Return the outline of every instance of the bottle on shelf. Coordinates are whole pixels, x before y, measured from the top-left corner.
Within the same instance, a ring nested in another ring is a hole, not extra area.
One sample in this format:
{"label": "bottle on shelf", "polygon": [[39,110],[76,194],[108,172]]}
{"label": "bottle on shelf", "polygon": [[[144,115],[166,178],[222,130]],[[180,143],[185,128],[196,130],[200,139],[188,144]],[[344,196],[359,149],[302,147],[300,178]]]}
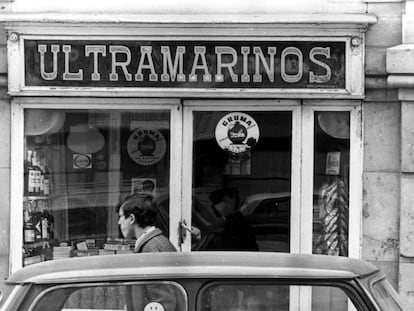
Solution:
{"label": "bottle on shelf", "polygon": [[54,237],[54,218],[51,212],[49,204],[49,201],[46,201],[46,205],[47,209],[46,208],[47,213],[46,218],[47,216],[48,223],[49,241],[52,241],[53,243]]}
{"label": "bottle on shelf", "polygon": [[36,200],[34,201],[33,202],[33,206],[32,219],[35,235],[35,242],[37,243],[42,241],[42,214],[40,211],[40,200]]}
{"label": "bottle on shelf", "polygon": [[38,202],[39,207],[40,211],[41,227],[41,239],[44,241],[48,241],[50,237],[49,218],[49,213],[46,205],[46,201],[44,200]]}
{"label": "bottle on shelf", "polygon": [[32,206],[31,202],[27,201],[25,201],[23,206],[24,210],[23,215],[24,221],[23,225],[24,239],[24,244],[31,245],[36,242],[35,241],[35,232],[33,223],[32,218]]}
{"label": "bottle on shelf", "polygon": [[32,164],[32,160],[33,154],[32,150],[27,150],[27,154],[25,164],[24,162],[25,186],[25,195],[29,196],[35,194],[36,178],[36,172]]}
{"label": "bottle on shelf", "polygon": [[42,181],[43,173],[39,165],[40,163],[39,158],[39,154],[37,151],[33,151],[32,164],[35,171],[35,189],[34,191],[35,195],[42,195],[43,193],[43,186]]}
{"label": "bottle on shelf", "polygon": [[51,194],[51,185],[52,187],[51,181],[51,177],[49,169],[47,165],[45,165],[44,168],[43,189],[43,192],[46,196]]}

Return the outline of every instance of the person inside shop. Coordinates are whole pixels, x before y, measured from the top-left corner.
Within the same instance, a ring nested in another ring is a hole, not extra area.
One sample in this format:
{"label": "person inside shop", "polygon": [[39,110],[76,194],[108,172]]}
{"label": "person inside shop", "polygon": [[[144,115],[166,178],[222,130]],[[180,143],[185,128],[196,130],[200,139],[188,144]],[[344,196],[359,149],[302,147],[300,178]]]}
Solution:
{"label": "person inside shop", "polygon": [[209,197],[212,209],[217,218],[217,224],[222,223],[222,230],[219,234],[215,234],[215,236],[206,248],[208,250],[253,251],[258,251],[259,249],[252,231],[250,225],[238,209],[239,205],[239,198],[237,189],[230,187],[225,187],[225,188],[217,190],[211,193]]}

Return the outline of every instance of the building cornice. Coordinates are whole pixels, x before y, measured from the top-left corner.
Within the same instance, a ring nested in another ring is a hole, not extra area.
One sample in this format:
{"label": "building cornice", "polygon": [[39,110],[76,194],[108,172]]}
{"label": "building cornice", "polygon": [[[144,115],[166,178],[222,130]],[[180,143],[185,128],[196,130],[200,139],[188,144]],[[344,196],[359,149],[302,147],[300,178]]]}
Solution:
{"label": "building cornice", "polygon": [[5,13],[0,15],[0,21],[9,24],[18,24],[35,23],[39,24],[48,23],[57,23],[88,24],[92,23],[103,24],[190,24],[198,25],[205,24],[231,24],[235,25],[242,24],[279,25],[299,25],[307,25],[312,24],[316,26],[327,25],[343,25],[366,28],[370,24],[376,23],[377,19],[374,15],[366,14],[343,14],[311,13],[307,14],[299,13],[261,14],[159,14],[103,14],[81,13],[72,14],[60,13],[47,13]]}

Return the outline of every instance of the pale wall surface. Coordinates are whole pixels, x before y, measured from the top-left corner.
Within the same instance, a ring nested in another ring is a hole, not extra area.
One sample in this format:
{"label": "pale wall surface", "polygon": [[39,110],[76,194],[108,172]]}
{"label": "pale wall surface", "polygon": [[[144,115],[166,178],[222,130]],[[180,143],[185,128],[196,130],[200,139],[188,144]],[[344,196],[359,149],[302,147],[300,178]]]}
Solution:
{"label": "pale wall surface", "polygon": [[364,160],[363,167],[364,171],[363,180],[363,224],[362,257],[383,269],[393,285],[398,291],[400,278],[400,199],[401,135],[401,105],[398,99],[398,91],[387,88],[386,55],[387,48],[402,43],[402,22],[403,2],[368,1],[367,6],[367,12],[376,15],[378,19],[377,23],[371,26],[366,35],[366,56],[365,71],[367,78],[375,82],[368,86],[366,93],[366,99],[363,105]]}
{"label": "pale wall surface", "polygon": [[[9,243],[10,237],[9,233],[10,227],[10,174],[10,102],[4,99],[0,99],[0,176],[0,215],[1,213],[0,222],[0,288],[4,288],[4,279],[8,277],[8,267],[9,263],[8,259],[9,255]],[[0,94],[0,98],[6,97],[5,88],[0,87],[1,91]]]}
{"label": "pale wall surface", "polygon": [[[0,24],[0,190],[0,263],[0,288],[8,290],[4,286],[4,279],[8,277],[9,267],[9,245],[10,237],[9,233],[10,227],[10,153],[10,103],[5,83],[7,78],[7,60],[6,37],[6,33],[2,24]],[[0,0],[0,14],[2,12],[9,11],[10,1],[8,0]]]}

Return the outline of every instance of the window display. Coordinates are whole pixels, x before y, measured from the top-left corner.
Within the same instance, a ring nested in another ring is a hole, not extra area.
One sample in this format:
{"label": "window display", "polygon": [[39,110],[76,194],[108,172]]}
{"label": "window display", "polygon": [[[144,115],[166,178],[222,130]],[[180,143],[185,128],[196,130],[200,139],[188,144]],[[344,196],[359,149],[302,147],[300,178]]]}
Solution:
{"label": "window display", "polygon": [[349,168],[350,146],[350,114],[346,111],[323,111],[315,113],[314,148],[314,192],[313,231],[313,253],[331,255],[348,256],[349,196]]}
{"label": "window display", "polygon": [[135,194],[146,197],[155,204],[169,194],[170,140],[170,112],[166,110],[71,110],[25,109],[25,142],[23,220],[23,229],[24,265],[41,261],[68,257],[131,252],[130,247],[135,242],[121,239],[118,227],[118,218],[115,209],[118,202],[128,195]]}
{"label": "window display", "polygon": [[[222,250],[288,252],[307,252],[311,244],[313,253],[348,256],[353,239],[349,240],[350,172],[350,128],[351,110],[331,111],[307,110],[299,105],[256,109],[252,106],[237,107],[229,105],[221,108],[194,105],[195,109],[185,104],[171,106],[127,105],[106,109],[78,109],[73,106],[66,109],[42,109],[24,108],[24,176],[22,206],[22,238],[24,251],[23,266],[42,261],[69,257],[128,253],[133,249],[135,241],[123,239],[119,229],[116,205],[126,197],[132,195],[146,197],[149,207],[157,210],[156,225],[180,251]],[[313,153],[314,162],[304,169],[307,152]],[[311,198],[303,200],[305,187],[313,197],[313,219],[311,213]],[[308,123],[304,115],[312,117],[314,122]],[[313,144],[307,144],[307,138],[313,139]],[[304,131],[308,134],[302,142]]]}

